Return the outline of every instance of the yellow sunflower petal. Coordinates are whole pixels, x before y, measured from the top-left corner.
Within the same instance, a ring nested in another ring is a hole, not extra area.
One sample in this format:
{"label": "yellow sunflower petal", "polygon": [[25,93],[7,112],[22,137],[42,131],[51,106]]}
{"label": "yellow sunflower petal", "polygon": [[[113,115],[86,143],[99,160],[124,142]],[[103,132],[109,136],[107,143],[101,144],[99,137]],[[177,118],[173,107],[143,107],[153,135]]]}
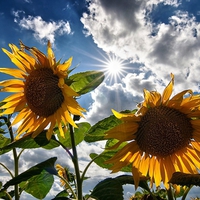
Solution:
{"label": "yellow sunflower petal", "polygon": [[56,73],[63,77],[66,77],[68,74],[67,70],[68,70],[71,65],[72,61],[72,57],[70,58],[65,62],[63,64],[59,64],[56,69]]}
{"label": "yellow sunflower petal", "polygon": [[135,189],[137,189],[139,185],[140,179],[140,173],[137,168],[136,169],[133,165],[132,170],[132,172],[134,181]]}
{"label": "yellow sunflower petal", "polygon": [[175,75],[171,74],[171,80],[167,87],[165,88],[162,96],[162,104],[164,105],[168,102],[173,90],[174,82],[174,76]]}
{"label": "yellow sunflower petal", "polygon": [[0,89],[0,91],[5,92],[19,92],[20,93],[24,91],[24,87],[15,85],[16,86],[9,87],[5,87]]}
{"label": "yellow sunflower petal", "polygon": [[154,171],[155,161],[155,157],[153,156],[151,157],[149,163],[150,161],[149,166],[149,175],[152,179],[154,176]]}
{"label": "yellow sunflower petal", "polygon": [[131,152],[131,156],[132,155],[138,151],[139,149],[139,148],[135,141],[131,142],[126,145],[121,149],[113,156],[114,157],[105,162],[108,163],[114,163],[118,161],[119,160],[123,159],[125,155],[126,157],[127,153],[127,152]]}
{"label": "yellow sunflower petal", "polygon": [[140,121],[141,118],[137,116],[133,115],[135,114],[125,113],[120,113],[116,111],[113,109],[112,110],[112,111],[116,118],[117,116],[117,118],[122,120],[125,121],[137,121],[135,122]]}
{"label": "yellow sunflower petal", "polygon": [[77,128],[77,126],[73,120],[67,108],[67,105],[63,103],[61,107],[62,107],[63,112],[63,116],[67,122],[69,122],[73,127]]}
{"label": "yellow sunflower petal", "polygon": [[0,81],[0,86],[5,87],[24,87],[24,82],[22,80],[14,79],[9,79],[11,80]]}
{"label": "yellow sunflower petal", "polygon": [[188,92],[191,96],[193,94],[192,90],[185,90],[177,94],[168,102],[168,106],[171,107],[177,108],[176,109],[180,107],[180,106],[183,102],[183,98],[185,94],[186,95]]}
{"label": "yellow sunflower petal", "polygon": [[33,114],[34,115],[33,113],[29,113],[30,117],[28,119],[26,116],[26,120],[24,120],[22,124],[19,126],[18,131],[19,136],[20,135],[27,131],[34,123],[34,121],[35,123],[34,118]]}
{"label": "yellow sunflower petal", "polygon": [[197,154],[195,150],[190,147],[187,148],[188,153],[186,154],[184,154],[188,157],[189,161],[190,159],[191,161],[196,167],[200,169],[200,159]]}
{"label": "yellow sunflower petal", "polygon": [[34,70],[34,67],[36,63],[36,60],[32,57],[26,53],[22,51],[19,51],[18,53],[23,59],[24,66],[25,64],[26,66],[29,70]]}
{"label": "yellow sunflower petal", "polygon": [[53,133],[53,128],[55,127],[56,123],[55,121],[51,120],[52,121],[50,126],[47,132],[47,136],[46,134],[48,140],[50,140]]}
{"label": "yellow sunflower petal", "polygon": [[139,168],[142,174],[142,175],[147,176],[147,173],[149,169],[150,159],[150,157],[149,156],[145,154],[143,158],[141,160]]}
{"label": "yellow sunflower petal", "polygon": [[47,55],[49,62],[50,66],[54,66],[56,63],[54,54],[52,50],[50,41],[48,41],[47,48]]}
{"label": "yellow sunflower petal", "polygon": [[5,102],[18,100],[24,97],[24,93],[16,93],[14,94],[13,94],[9,96],[2,100],[2,102]]}
{"label": "yellow sunflower petal", "polygon": [[[20,69],[25,72],[26,72],[26,69],[23,64],[20,60],[18,56],[16,55],[18,54],[13,54],[6,50],[7,49],[2,49],[4,53],[6,53],[13,63]],[[13,51],[14,46],[13,45],[9,46],[12,48]]]}
{"label": "yellow sunflower petal", "polygon": [[187,158],[189,157],[185,157],[187,156],[183,153],[181,157],[178,159],[182,162],[183,172],[188,173],[196,173],[197,172],[196,167],[194,167],[193,163]]}
{"label": "yellow sunflower petal", "polygon": [[49,121],[48,120],[44,120],[42,123],[40,123],[39,127],[36,129],[32,135],[33,138],[37,137],[46,127],[49,123]]}
{"label": "yellow sunflower petal", "polygon": [[157,91],[153,91],[151,92],[145,89],[143,90],[144,94],[144,96],[145,102],[144,100],[143,106],[148,107],[148,108],[151,107],[159,106],[161,102],[161,97],[160,93],[156,92]]}
{"label": "yellow sunflower petal", "polygon": [[138,128],[138,124],[137,123],[127,122],[129,123],[124,123],[117,126],[113,128],[107,132],[104,138],[115,138],[122,141],[128,141],[134,139],[135,137],[134,133],[136,132]]}
{"label": "yellow sunflower petal", "polygon": [[17,112],[21,110],[25,107],[26,102],[22,101],[24,102],[21,102],[15,106],[13,107],[8,108],[4,111],[1,113],[0,112],[1,117],[3,115],[13,114],[11,113]]}
{"label": "yellow sunflower petal", "polygon": [[18,69],[14,69],[4,68],[0,68],[0,72],[10,75],[17,78],[22,78],[26,77],[26,73]]}
{"label": "yellow sunflower petal", "polygon": [[12,123],[12,126],[16,124],[22,120],[24,120],[26,115],[30,113],[30,112],[29,108],[25,107],[25,108],[21,110],[17,116],[15,118]]}
{"label": "yellow sunflower petal", "polygon": [[66,96],[69,97],[79,96],[80,95],[73,90],[73,89],[68,86],[69,85],[64,84],[63,86],[63,90]]}
{"label": "yellow sunflower petal", "polygon": [[160,184],[162,179],[160,171],[160,160],[156,159],[155,160],[154,168],[154,172],[153,176],[155,180],[155,184],[157,188]]}
{"label": "yellow sunflower petal", "polygon": [[67,104],[66,103],[67,107],[67,108],[71,114],[75,115],[79,115],[79,116],[83,117],[83,115],[80,111],[84,112],[86,110],[82,108],[81,108],[79,104],[77,102],[73,97],[69,97],[65,99]]}
{"label": "yellow sunflower petal", "polygon": [[23,99],[12,101],[10,101],[1,106],[0,109],[5,109],[18,106],[18,105],[23,104],[25,107],[26,102],[25,98],[21,98]]}

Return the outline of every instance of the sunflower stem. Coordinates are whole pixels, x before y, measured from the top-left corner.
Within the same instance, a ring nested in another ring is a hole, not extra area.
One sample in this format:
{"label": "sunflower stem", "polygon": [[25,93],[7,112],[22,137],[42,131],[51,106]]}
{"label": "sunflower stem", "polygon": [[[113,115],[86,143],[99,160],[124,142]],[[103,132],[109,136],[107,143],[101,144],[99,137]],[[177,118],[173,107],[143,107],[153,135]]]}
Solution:
{"label": "sunflower stem", "polygon": [[98,154],[97,156],[92,159],[88,164],[84,170],[81,177],[81,182],[83,182],[85,175],[87,171],[90,166],[94,161],[95,160],[100,157],[99,156]]}
{"label": "sunflower stem", "polygon": [[14,178],[14,177],[11,171],[2,163],[0,163],[0,165],[6,169],[12,178]]}
{"label": "sunflower stem", "polygon": [[184,192],[183,197],[182,195],[182,200],[185,200],[187,195],[192,187],[194,186],[192,184],[189,188],[188,186],[187,188]]}
{"label": "sunflower stem", "polygon": [[[18,170],[19,159],[17,155],[17,151],[16,148],[13,148],[14,165],[14,171],[15,177],[18,176],[19,170],[18,172],[19,168]],[[8,128],[10,136],[11,142],[15,141],[14,140],[14,136],[10,120],[11,116],[12,115],[8,115],[8,118],[4,118],[4,120]],[[19,188],[17,183],[14,187],[15,200],[19,200]]]}
{"label": "sunflower stem", "polygon": [[65,185],[66,192],[68,188],[69,189],[74,197],[75,198],[77,199],[77,197],[73,190],[73,189],[66,179],[61,176],[57,175],[57,176],[65,182],[66,186]]}
{"label": "sunflower stem", "polygon": [[78,158],[76,147],[75,141],[73,128],[71,124],[69,124],[70,132],[71,144],[72,146],[73,158],[72,160],[75,168],[76,180],[78,199],[79,200],[83,200],[82,193],[82,183],[80,173],[79,167]]}
{"label": "sunflower stem", "polygon": [[170,187],[167,191],[168,199],[169,200],[174,200],[174,199],[171,186]]}
{"label": "sunflower stem", "polygon": [[56,141],[60,146],[61,144],[61,146],[68,154],[73,161],[73,156],[69,150],[69,149],[64,146],[59,140],[55,139],[52,140]]}

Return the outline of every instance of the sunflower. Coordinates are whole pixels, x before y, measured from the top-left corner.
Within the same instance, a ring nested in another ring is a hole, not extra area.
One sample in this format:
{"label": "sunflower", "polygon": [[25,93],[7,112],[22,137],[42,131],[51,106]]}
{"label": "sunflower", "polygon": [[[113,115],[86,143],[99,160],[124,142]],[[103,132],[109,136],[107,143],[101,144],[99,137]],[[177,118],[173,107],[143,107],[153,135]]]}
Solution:
{"label": "sunflower", "polygon": [[[57,164],[56,163],[56,168],[58,172],[58,175],[67,181],[69,181],[68,174],[68,169],[62,167],[61,165]],[[61,186],[65,187],[66,184],[64,180],[60,179]]]}
{"label": "sunflower", "polygon": [[159,186],[162,181],[165,187],[169,190],[169,183],[168,183],[174,172],[181,172],[193,174],[198,173],[198,169],[200,169],[200,112],[200,95],[193,95],[192,90],[185,90],[170,98],[174,84],[174,77],[171,73],[171,81],[165,89],[162,95],[155,91],[149,91],[144,88],[144,100],[138,107],[138,111],[134,114],[130,113],[128,114],[120,113],[114,110],[113,113],[116,117],[123,121],[123,123],[113,128],[107,132],[105,138],[116,138],[119,142],[112,148],[117,148],[123,141],[128,143],[121,149],[110,159],[106,162],[114,164],[111,169],[115,172],[119,171],[123,166],[131,165],[132,167],[133,178],[135,179],[135,183],[137,186],[139,181],[136,175],[136,171],[138,170],[140,175],[145,176],[149,176],[152,185],[154,182],[156,186]]}
{"label": "sunflower", "polygon": [[19,112],[12,123],[14,125],[19,122],[22,122],[17,131],[17,140],[22,134],[27,135],[32,134],[32,137],[35,137],[43,131],[48,125],[47,138],[50,139],[53,133],[53,128],[57,125],[62,136],[64,137],[64,132],[68,123],[75,127],[77,127],[70,114],[82,116],[82,111],[86,111],[76,102],[75,97],[80,96],[76,92],[67,85],[65,80],[68,76],[69,68],[72,61],[72,57],[70,58],[61,65],[60,61],[56,62],[50,41],[47,45],[47,56],[34,47],[27,47],[20,41],[20,49],[13,44],[8,44],[12,51],[11,53],[5,49],[1,49],[7,54],[11,60],[19,69],[4,68],[0,68],[0,72],[13,76],[16,79],[5,80],[0,82],[1,90],[3,92],[10,92],[15,93],[3,99],[4,105],[0,107],[3,111],[1,115],[11,114],[15,112]]}

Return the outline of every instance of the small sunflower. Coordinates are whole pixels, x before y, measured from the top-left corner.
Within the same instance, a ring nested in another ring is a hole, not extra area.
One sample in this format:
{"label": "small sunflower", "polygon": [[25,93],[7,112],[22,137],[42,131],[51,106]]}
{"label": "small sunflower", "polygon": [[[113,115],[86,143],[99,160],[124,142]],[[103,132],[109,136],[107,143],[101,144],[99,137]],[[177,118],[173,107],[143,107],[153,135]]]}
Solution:
{"label": "small sunflower", "polygon": [[[70,114],[75,115],[83,116],[81,112],[85,110],[79,105],[75,99],[75,97],[79,95],[65,83],[65,80],[68,76],[68,70],[72,61],[72,57],[62,64],[61,65],[59,60],[57,63],[49,41],[47,45],[47,56],[34,47],[31,48],[26,46],[20,41],[20,49],[13,44],[9,44],[12,51],[12,53],[4,49],[2,49],[9,57],[14,64],[18,67],[18,69],[4,68],[0,68],[0,72],[13,76],[15,79],[6,80],[0,82],[1,90],[3,92],[10,92],[15,93],[3,100],[4,104],[0,108],[4,110],[1,115],[11,114],[15,112],[19,112],[12,124],[13,125],[21,121],[21,125],[17,129],[17,139],[26,132],[26,135],[32,134],[32,137],[36,137],[39,133],[49,125],[49,128],[47,132],[47,138],[50,139],[53,133],[53,128],[57,125],[62,136],[64,137],[64,129],[69,122],[72,126],[77,127]],[[28,53],[25,52],[26,49]]]}
{"label": "small sunflower", "polygon": [[[61,165],[57,164],[56,163],[56,168],[58,172],[58,175],[64,179],[68,182],[72,182],[73,179],[72,174],[70,178],[70,174],[67,168],[63,168]],[[66,184],[64,180],[60,179],[61,186],[66,187],[67,188]]]}
{"label": "small sunflower", "polygon": [[[157,186],[159,186],[162,180],[167,190],[169,187],[169,183],[168,183],[174,172],[181,172],[195,174],[200,167],[200,109],[200,95],[193,95],[192,90],[185,90],[177,94],[170,99],[174,84],[174,77],[171,73],[171,81],[165,89],[162,95],[155,91],[144,90],[144,101],[138,107],[137,113],[133,114],[126,114],[117,112],[113,110],[114,115],[123,121],[123,123],[115,127],[107,132],[105,138],[115,138],[120,141],[113,148],[118,147],[123,142],[128,141],[128,143],[111,158],[107,163],[113,163],[112,169],[114,173],[118,171],[123,167],[131,164],[132,166],[133,178],[137,168],[137,170],[144,176],[149,176],[152,184],[153,182]],[[138,185],[138,176],[136,176],[136,185]]]}

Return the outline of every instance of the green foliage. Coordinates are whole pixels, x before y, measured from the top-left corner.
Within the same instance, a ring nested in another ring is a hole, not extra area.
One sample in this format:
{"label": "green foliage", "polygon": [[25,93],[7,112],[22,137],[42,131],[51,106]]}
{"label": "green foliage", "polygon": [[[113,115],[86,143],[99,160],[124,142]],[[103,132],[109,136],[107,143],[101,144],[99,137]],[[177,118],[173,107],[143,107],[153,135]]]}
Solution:
{"label": "green foliage", "polygon": [[53,175],[49,174],[46,170],[42,170],[40,174],[33,176],[29,179],[26,181],[21,182],[19,185],[22,189],[36,198],[41,199],[42,199],[47,195],[53,184],[54,180]]}
{"label": "green foliage", "polygon": [[79,94],[82,95],[90,92],[100,85],[103,81],[105,77],[104,78],[104,73],[99,71],[89,71],[85,72],[77,73],[69,77],[72,83],[71,83],[70,87],[74,90]]}
{"label": "green foliage", "polygon": [[[98,156],[94,161],[97,165],[103,168],[110,169],[112,165],[113,164],[110,164],[104,163],[111,158],[122,148],[127,144],[126,142],[122,143],[117,149],[114,149],[110,150],[110,146],[111,147],[117,143],[119,141],[115,139],[111,139],[106,142],[105,149],[101,154],[91,153],[90,156],[93,160],[96,156]],[[127,166],[123,168],[120,170],[126,172],[130,172],[132,171],[131,166]]]}
{"label": "green foliage", "polygon": [[91,194],[91,196],[98,200],[112,200],[116,199],[119,200],[123,200],[123,189],[122,185],[117,179],[113,178],[108,178],[102,181],[98,184],[96,185]]}
{"label": "green foliage", "polygon": [[105,140],[105,133],[109,130],[118,125],[122,123],[122,121],[118,119],[113,115],[109,116],[109,117],[102,120],[98,122],[93,126],[91,128],[87,133],[85,137],[85,141],[88,142],[94,142],[102,140]]}
{"label": "green foliage", "polygon": [[26,181],[33,177],[33,176],[41,174],[43,170],[45,170],[51,174],[52,174],[56,175],[57,173],[56,169],[54,167],[55,162],[57,158],[55,157],[53,157],[49,159],[34,166],[27,170],[10,180],[5,184],[3,186],[4,189],[6,189],[10,186],[18,184],[24,181]]}
{"label": "green foliage", "polygon": [[58,200],[65,199],[69,199],[66,197],[70,194],[65,190],[62,191],[56,195],[56,197],[51,200]]}
{"label": "green foliage", "polygon": [[22,138],[11,143],[10,142],[11,140],[7,138],[0,134],[0,154],[6,153],[14,148],[16,148],[29,149],[42,147],[48,149],[52,149],[59,146],[59,144],[55,142],[55,138],[53,135],[52,138],[53,139],[47,140],[46,135],[46,131],[44,131],[36,137],[34,138],[31,137],[31,135],[26,136]]}
{"label": "green foliage", "polygon": [[[129,184],[134,185],[134,181],[132,175],[122,175],[115,178],[108,178],[102,181],[95,186],[91,194],[91,196],[98,200],[112,200],[116,199],[119,200],[123,200],[123,185]],[[139,184],[140,186],[144,186],[144,189],[149,189],[145,179],[141,179]]]}
{"label": "green foliage", "polygon": [[169,181],[170,183],[175,184],[181,185],[184,186],[189,186],[193,185],[200,186],[200,174],[189,174],[180,172],[177,172],[173,173],[173,174],[170,180]]}
{"label": "green foliage", "polygon": [[[77,145],[83,141],[86,133],[89,129],[91,126],[90,124],[86,122],[82,122],[82,123],[77,124],[78,128],[75,128],[74,131],[74,136],[76,145]],[[72,147],[71,143],[70,134],[70,133],[69,128],[65,134],[65,138],[61,137],[60,134],[57,134],[57,136],[59,140],[65,147],[69,149],[70,148]],[[59,130],[55,131],[58,132],[58,131]]]}
{"label": "green foliage", "polygon": [[11,139],[9,138],[4,137],[4,135],[0,134],[0,155],[1,155],[11,150],[12,149],[4,149],[3,147],[7,146],[11,141]]}

